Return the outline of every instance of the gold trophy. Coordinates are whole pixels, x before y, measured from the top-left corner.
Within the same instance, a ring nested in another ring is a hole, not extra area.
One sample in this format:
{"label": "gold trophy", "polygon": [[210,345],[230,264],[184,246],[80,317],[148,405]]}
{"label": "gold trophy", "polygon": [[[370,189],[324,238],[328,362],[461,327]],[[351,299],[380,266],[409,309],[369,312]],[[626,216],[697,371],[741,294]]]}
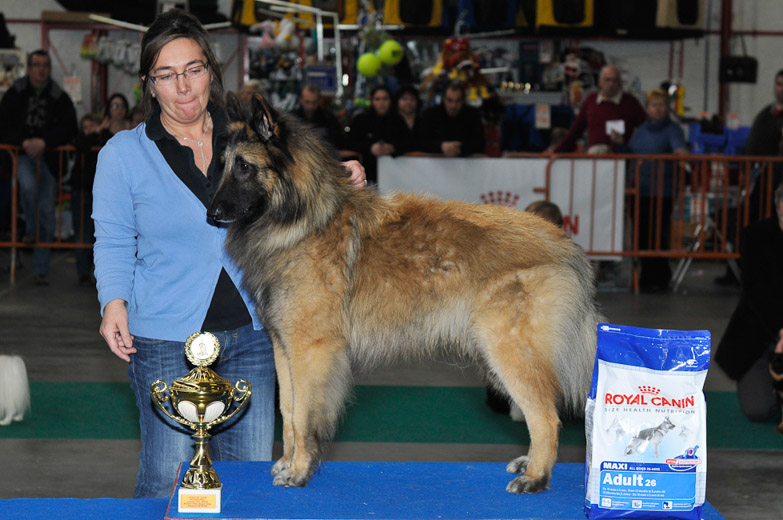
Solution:
{"label": "gold trophy", "polygon": [[[178,498],[178,512],[220,513],[222,485],[213,467],[208,441],[210,428],[229,420],[248,403],[252,392],[252,385],[247,381],[241,378],[233,388],[229,381],[206,367],[217,359],[220,349],[218,338],[209,332],[197,332],[188,337],[185,344],[186,357],[196,367],[186,375],[174,381],[169,389],[165,381],[158,380],[151,384],[151,397],[160,409],[170,418],[193,429],[196,447],[194,456],[180,486]],[[163,404],[170,399],[174,414]],[[231,412],[232,401],[238,403]]]}

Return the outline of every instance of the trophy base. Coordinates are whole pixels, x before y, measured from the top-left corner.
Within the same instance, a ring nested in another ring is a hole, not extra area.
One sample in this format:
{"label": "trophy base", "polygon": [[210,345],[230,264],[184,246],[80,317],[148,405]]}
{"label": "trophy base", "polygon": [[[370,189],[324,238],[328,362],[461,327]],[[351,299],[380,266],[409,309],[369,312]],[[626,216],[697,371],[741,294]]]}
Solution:
{"label": "trophy base", "polygon": [[222,488],[210,489],[188,489],[180,487],[178,490],[178,512],[183,513],[221,513],[221,494]]}

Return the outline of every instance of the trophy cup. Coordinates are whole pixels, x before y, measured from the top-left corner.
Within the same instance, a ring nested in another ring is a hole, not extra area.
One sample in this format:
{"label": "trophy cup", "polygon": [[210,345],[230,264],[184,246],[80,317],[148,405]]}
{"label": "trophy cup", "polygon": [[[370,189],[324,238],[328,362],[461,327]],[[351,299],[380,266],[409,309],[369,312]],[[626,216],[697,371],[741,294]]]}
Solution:
{"label": "trophy cup", "polygon": [[[196,367],[186,375],[174,381],[170,388],[164,380],[156,380],[151,386],[151,398],[168,417],[193,429],[196,447],[194,456],[180,486],[178,498],[178,512],[220,513],[222,485],[213,467],[208,441],[210,428],[230,419],[249,402],[253,386],[247,381],[241,378],[233,388],[231,383],[207,367],[218,358],[220,345],[216,336],[207,332],[197,332],[188,337],[185,344],[186,357]],[[173,413],[163,403],[170,400]],[[237,403],[231,412],[232,400]]]}

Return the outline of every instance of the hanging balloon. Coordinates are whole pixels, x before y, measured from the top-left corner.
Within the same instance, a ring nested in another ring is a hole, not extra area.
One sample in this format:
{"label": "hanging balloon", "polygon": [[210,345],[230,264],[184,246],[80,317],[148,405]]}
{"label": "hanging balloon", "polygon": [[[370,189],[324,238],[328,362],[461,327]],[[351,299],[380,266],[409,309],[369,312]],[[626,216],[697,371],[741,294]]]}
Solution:
{"label": "hanging balloon", "polygon": [[385,41],[379,48],[378,54],[382,62],[387,65],[396,65],[402,60],[404,53],[402,46],[395,40],[389,40]]}
{"label": "hanging balloon", "polygon": [[364,53],[357,61],[357,69],[359,73],[368,78],[376,77],[382,66],[381,59],[376,55],[372,53]]}

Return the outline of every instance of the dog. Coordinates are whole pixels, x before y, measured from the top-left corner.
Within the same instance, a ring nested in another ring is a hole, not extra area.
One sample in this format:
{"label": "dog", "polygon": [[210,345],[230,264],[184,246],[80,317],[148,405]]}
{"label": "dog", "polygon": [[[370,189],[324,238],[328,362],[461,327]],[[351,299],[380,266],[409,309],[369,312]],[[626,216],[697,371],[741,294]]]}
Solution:
{"label": "dog", "polygon": [[0,355],[0,426],[8,425],[13,421],[22,421],[26,412],[30,410],[30,392],[28,378],[25,363],[21,357],[14,355]]}
{"label": "dog", "polygon": [[653,444],[655,457],[659,458],[659,446],[668,432],[676,426],[666,417],[662,423],[655,427],[649,428],[642,430],[635,436],[631,440],[625,450],[625,456],[630,455],[635,452],[640,453],[644,452],[648,444]]}
{"label": "dog", "polygon": [[333,435],[351,389],[354,371],[370,369],[402,359],[424,358],[445,353],[480,364],[489,379],[523,410],[531,438],[528,455],[511,460],[507,471],[522,474],[506,486],[511,493],[537,493],[547,488],[556,457],[560,422],[557,409],[581,411],[588,394],[596,346],[597,311],[592,267],[583,250],[556,227],[537,216],[508,208],[439,200],[410,194],[379,195],[373,190],[352,187],[341,164],[312,128],[289,114],[277,113],[258,95],[245,112],[230,94],[223,175],[207,213],[214,221],[228,225],[226,249],[243,272],[243,284],[257,302],[258,313],[272,341],[280,391],[284,452],[272,469],[276,486],[305,486],[317,468],[326,444]]}

